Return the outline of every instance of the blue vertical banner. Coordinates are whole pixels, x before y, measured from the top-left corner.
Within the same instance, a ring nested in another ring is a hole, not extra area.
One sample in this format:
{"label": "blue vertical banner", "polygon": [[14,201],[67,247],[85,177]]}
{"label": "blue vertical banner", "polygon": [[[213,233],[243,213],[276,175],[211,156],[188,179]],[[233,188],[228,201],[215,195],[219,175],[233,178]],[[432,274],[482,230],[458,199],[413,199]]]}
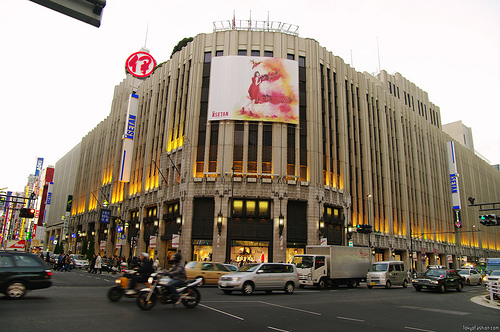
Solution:
{"label": "blue vertical banner", "polygon": [[111,211],[111,210],[106,209],[102,209],[101,212],[101,216],[100,221],[101,223],[105,223],[109,224],[110,223]]}
{"label": "blue vertical banner", "polygon": [[44,159],[42,158],[38,158],[37,161],[36,169],[35,173],[35,177],[39,177],[40,175],[41,169],[42,171],[43,161]]}

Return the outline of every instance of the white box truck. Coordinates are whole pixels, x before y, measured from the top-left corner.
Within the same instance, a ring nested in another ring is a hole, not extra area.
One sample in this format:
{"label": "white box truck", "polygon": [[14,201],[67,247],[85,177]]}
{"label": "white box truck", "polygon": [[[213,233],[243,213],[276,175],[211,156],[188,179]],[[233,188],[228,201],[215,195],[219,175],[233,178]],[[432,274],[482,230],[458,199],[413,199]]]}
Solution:
{"label": "white box truck", "polygon": [[330,286],[346,285],[351,288],[358,286],[361,281],[366,280],[367,272],[370,266],[370,248],[366,247],[351,247],[335,245],[327,246],[306,246],[306,254],[295,255],[292,262],[296,265],[299,275],[299,287],[314,286],[319,289],[323,289]]}

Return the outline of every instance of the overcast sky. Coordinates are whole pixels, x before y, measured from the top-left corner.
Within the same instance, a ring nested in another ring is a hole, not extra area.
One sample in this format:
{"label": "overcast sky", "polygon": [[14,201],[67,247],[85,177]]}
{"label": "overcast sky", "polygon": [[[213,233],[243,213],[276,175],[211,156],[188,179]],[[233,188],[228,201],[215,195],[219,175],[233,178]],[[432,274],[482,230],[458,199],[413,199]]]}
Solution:
{"label": "overcast sky", "polygon": [[0,92],[2,97],[0,102],[2,151],[0,162],[0,189],[7,187],[12,191],[22,191],[30,174],[35,172],[37,157],[44,157],[44,166],[53,165],[109,114],[115,86],[125,78],[124,63],[128,56],[146,44],[158,63],[168,60],[174,46],[183,38],[212,32],[214,21],[231,20],[235,11],[236,19],[248,19],[251,13],[252,20],[268,20],[284,22],[299,25],[299,37],[312,38],[361,72],[375,73],[379,70],[378,42],[381,68],[391,73],[398,72],[428,93],[431,101],[440,107],[443,124],[461,120],[473,130],[475,149],[495,164],[500,163],[499,105],[500,53],[500,1],[496,0],[321,0],[302,1],[292,0],[233,0],[191,0],[187,3],[159,0],[108,0],[99,29],[26,0],[0,0]]}

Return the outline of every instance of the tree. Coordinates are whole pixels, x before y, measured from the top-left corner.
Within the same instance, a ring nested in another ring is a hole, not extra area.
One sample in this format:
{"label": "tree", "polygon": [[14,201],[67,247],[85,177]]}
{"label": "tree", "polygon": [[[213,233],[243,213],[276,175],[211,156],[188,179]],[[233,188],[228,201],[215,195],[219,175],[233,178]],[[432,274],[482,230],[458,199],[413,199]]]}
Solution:
{"label": "tree", "polygon": [[87,239],[85,239],[82,241],[82,245],[80,254],[82,255],[86,255],[88,251],[88,243]]}
{"label": "tree", "polygon": [[86,254],[87,259],[91,260],[92,259],[95,252],[95,241],[94,236],[91,236],[89,240],[88,246],[88,250]]}
{"label": "tree", "polygon": [[187,37],[189,38],[185,38],[178,42],[178,44],[174,47],[171,55],[170,58],[171,59],[174,54],[179,51],[184,47],[190,42],[193,41],[193,37]]}

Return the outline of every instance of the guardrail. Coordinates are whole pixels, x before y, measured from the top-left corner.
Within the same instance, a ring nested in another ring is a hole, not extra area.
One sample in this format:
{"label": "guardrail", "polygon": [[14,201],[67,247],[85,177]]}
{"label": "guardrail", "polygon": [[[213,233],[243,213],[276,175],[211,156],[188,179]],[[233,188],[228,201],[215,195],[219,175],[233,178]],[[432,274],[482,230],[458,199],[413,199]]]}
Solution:
{"label": "guardrail", "polygon": [[488,281],[488,284],[487,282],[486,287],[490,295],[490,300],[493,301],[496,299],[500,300],[500,282],[497,280],[493,281]]}

